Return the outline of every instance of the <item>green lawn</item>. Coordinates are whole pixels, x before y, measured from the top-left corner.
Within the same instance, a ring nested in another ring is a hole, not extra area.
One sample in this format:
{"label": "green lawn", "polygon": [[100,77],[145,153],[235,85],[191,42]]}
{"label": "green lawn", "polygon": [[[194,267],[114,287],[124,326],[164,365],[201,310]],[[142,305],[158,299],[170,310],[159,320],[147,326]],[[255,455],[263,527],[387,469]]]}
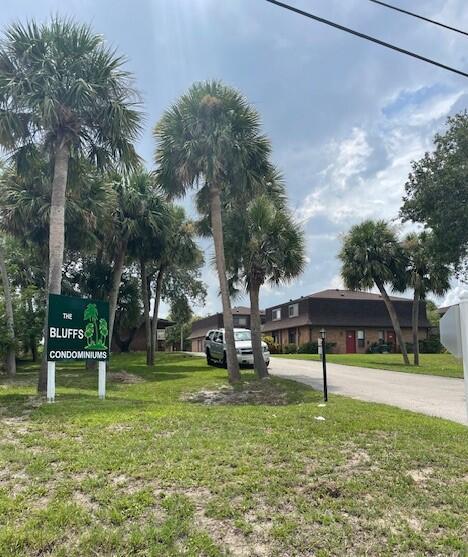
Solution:
{"label": "green lawn", "polygon": [[113,358],[112,372],[126,371],[109,380],[107,401],[97,400],[97,374],[83,370],[81,365],[59,369],[57,401],[54,405],[42,404],[34,395],[35,370],[25,365],[14,382],[0,378],[0,555],[37,557],[218,556],[393,555],[465,555],[468,532],[468,427],[392,408],[331,395],[328,407],[321,407],[321,394],[299,384],[278,379],[257,383],[250,372],[244,372],[245,383],[233,392],[226,388],[226,370],[206,367],[203,359],[161,354],[154,370],[143,365],[143,354]]}
{"label": "green lawn", "polygon": [[[327,354],[327,361],[340,364],[384,369],[396,371],[461,378],[463,377],[463,368],[461,362],[448,353],[444,354],[420,354],[420,366],[406,366],[403,362],[401,354]],[[317,354],[278,354],[277,357],[295,359],[319,361],[321,357]],[[410,353],[410,360],[412,356]]]}

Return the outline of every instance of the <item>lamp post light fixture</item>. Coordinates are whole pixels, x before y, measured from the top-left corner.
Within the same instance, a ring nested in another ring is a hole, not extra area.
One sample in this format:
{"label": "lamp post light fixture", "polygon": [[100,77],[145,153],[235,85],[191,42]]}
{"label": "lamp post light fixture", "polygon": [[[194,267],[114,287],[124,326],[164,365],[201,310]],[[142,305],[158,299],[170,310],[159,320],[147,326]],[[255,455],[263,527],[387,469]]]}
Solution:
{"label": "lamp post light fixture", "polygon": [[324,401],[327,402],[328,400],[327,378],[326,359],[326,331],[323,327],[320,331],[322,342],[322,355],[323,377],[323,385]]}

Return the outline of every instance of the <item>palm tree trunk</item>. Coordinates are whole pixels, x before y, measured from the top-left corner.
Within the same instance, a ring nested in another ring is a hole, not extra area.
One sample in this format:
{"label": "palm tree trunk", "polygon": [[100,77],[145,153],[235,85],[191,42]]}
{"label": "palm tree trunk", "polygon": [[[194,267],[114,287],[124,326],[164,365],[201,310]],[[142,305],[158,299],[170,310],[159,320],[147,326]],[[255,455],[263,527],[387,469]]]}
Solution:
{"label": "palm tree trunk", "polygon": [[[43,351],[41,359],[41,365],[39,371],[38,384],[37,391],[41,394],[45,394],[47,390],[47,377],[48,373],[47,356],[47,344],[48,310],[48,302],[49,298],[46,293],[45,304],[46,307],[45,310],[43,328]],[[48,258],[44,256],[45,266],[44,272],[45,282],[45,292],[48,293],[49,275],[49,265]]]}
{"label": "palm tree trunk", "polygon": [[109,346],[111,347],[112,344],[115,316],[123,271],[125,262],[127,247],[127,240],[122,240],[115,256],[112,274],[112,284],[109,296]]}
{"label": "palm tree trunk", "polygon": [[403,358],[405,364],[410,366],[410,363],[407,352],[406,345],[404,341],[401,329],[396,311],[394,306],[387,293],[383,284],[379,282],[375,282],[381,294],[388,311],[400,348]]}
{"label": "palm tree trunk", "polygon": [[[58,145],[55,152],[54,171],[52,186],[49,231],[48,285],[47,290],[47,294],[61,294],[61,284],[64,249],[66,188],[67,184],[68,170],[70,152],[68,143],[62,140]],[[43,364],[40,369],[38,381],[38,393],[45,393],[47,389],[47,342],[48,298],[47,295],[46,312]]]}
{"label": "palm tree trunk", "polygon": [[419,312],[420,298],[419,289],[417,285],[415,286],[414,293],[412,311],[412,324],[413,346],[413,351],[414,365],[419,367],[419,337],[418,333],[419,329]]}
{"label": "palm tree trunk", "polygon": [[6,360],[7,372],[9,376],[16,376],[16,361],[15,342],[14,319],[11,292],[10,285],[5,260],[3,246],[0,240],[0,273],[3,286],[6,321],[6,326],[12,345],[7,349]]}
{"label": "palm tree trunk", "polygon": [[158,350],[157,334],[158,314],[160,302],[163,280],[165,269],[163,265],[161,265],[158,272],[156,282],[154,303],[152,320],[151,327],[151,359],[150,364],[153,365],[155,364],[155,354]]}
{"label": "palm tree trunk", "polygon": [[65,210],[66,190],[69,159],[69,145],[63,141],[58,147],[55,154],[54,177],[53,176],[50,216],[49,241],[49,281],[48,292],[52,294],[61,294],[61,282],[64,250]]}
{"label": "palm tree trunk", "polygon": [[235,346],[234,333],[233,318],[230,300],[228,282],[226,272],[221,206],[220,191],[216,185],[210,184],[210,203],[212,231],[214,243],[216,264],[219,280],[223,311],[223,320],[225,332],[226,348],[226,356],[229,381],[232,383],[238,383],[241,379]]}
{"label": "palm tree trunk", "polygon": [[259,304],[259,294],[260,286],[254,282],[250,284],[249,297],[250,295],[251,318],[252,346],[255,370],[259,378],[263,379],[269,376],[267,368],[264,360],[261,339],[261,320]]}
{"label": "palm tree trunk", "polygon": [[150,312],[149,301],[148,280],[145,260],[141,257],[140,259],[141,288],[142,293],[142,297],[144,312],[145,332],[146,354],[146,364],[149,365],[151,364],[150,357],[151,359],[151,325]]}

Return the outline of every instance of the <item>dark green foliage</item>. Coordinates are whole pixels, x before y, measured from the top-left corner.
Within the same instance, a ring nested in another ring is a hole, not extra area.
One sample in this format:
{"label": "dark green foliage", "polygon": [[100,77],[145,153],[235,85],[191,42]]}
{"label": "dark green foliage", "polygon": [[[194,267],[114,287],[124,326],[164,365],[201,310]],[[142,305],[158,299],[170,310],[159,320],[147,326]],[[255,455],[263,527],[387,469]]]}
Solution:
{"label": "dark green foliage", "polygon": [[434,252],[443,263],[450,264],[460,271],[466,263],[468,244],[468,164],[468,113],[465,111],[448,119],[446,132],[435,136],[434,142],[435,148],[432,153],[426,153],[422,159],[413,163],[413,168],[406,184],[401,214],[404,219],[422,223],[434,233]]}
{"label": "dark green foliage", "polygon": [[285,345],[284,344],[283,351],[286,354],[294,354],[298,352],[298,348],[296,344],[294,343],[289,343]]}
{"label": "dark green foliage", "polygon": [[[318,342],[314,341],[310,342],[304,343],[299,346],[297,353],[310,354],[318,354]],[[332,342],[326,342],[326,349],[327,353],[332,353],[335,347],[336,347],[336,343]]]}
{"label": "dark green foliage", "polygon": [[392,346],[393,345],[385,343],[375,342],[368,347],[367,351],[368,353],[379,354],[384,354],[388,353],[392,351]]}
{"label": "dark green foliage", "polygon": [[434,354],[438,353],[442,353],[446,350],[441,343],[439,336],[431,336],[428,338],[420,341],[420,349],[421,353]]}

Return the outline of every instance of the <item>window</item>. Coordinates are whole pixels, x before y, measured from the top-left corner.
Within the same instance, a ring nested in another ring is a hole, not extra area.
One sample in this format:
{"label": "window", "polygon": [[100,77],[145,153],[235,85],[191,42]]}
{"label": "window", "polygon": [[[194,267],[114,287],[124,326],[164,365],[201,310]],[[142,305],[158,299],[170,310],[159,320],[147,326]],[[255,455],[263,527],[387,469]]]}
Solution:
{"label": "window", "polygon": [[243,327],[247,326],[247,317],[243,316],[239,316],[237,319],[237,322],[239,327]]}
{"label": "window", "polygon": [[365,346],[365,335],[363,330],[358,330],[357,333],[358,346],[362,348]]}
{"label": "window", "polygon": [[251,341],[251,332],[249,331],[235,331],[234,334],[235,341]]}
{"label": "window", "polygon": [[289,344],[296,344],[296,329],[289,329],[288,334],[288,340]]}
{"label": "window", "polygon": [[378,332],[378,340],[380,344],[383,344],[384,342],[384,331],[382,330]]}
{"label": "window", "polygon": [[288,312],[289,318],[296,317],[299,315],[298,305],[297,303],[295,304],[289,305]]}
{"label": "window", "polygon": [[275,321],[280,320],[281,318],[281,308],[277,308],[272,310],[272,320]]}

